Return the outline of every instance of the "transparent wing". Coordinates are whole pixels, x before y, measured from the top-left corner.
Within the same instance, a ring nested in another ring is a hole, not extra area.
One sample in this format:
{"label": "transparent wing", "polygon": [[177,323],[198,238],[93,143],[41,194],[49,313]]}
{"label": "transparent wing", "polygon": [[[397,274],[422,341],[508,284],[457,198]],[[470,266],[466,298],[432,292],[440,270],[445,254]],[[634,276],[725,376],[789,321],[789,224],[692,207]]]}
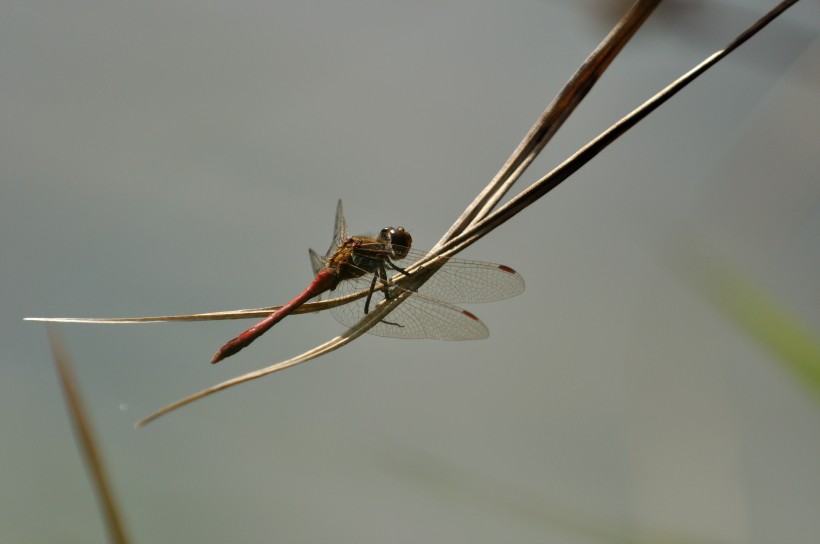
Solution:
{"label": "transparent wing", "polygon": [[[524,291],[525,284],[521,275],[511,268],[500,264],[449,258],[436,273],[419,288],[418,293],[426,297],[451,303],[478,303],[491,302],[516,296]],[[396,264],[404,268],[424,257],[425,253],[421,251],[410,250],[406,258]]]}
{"label": "transparent wing", "polygon": [[[395,309],[382,321],[367,331],[371,334],[387,337],[407,339],[470,340],[482,339],[489,336],[489,331],[482,321],[470,312],[449,304],[429,299],[422,295],[414,294]],[[354,326],[364,315],[365,298],[350,303],[329,309],[336,320],[349,327]],[[369,305],[371,310],[384,300],[384,292],[376,291]]]}
{"label": "transparent wing", "polygon": [[343,213],[342,201],[340,198],[337,203],[336,214],[334,224],[334,230],[333,239],[329,248],[324,256],[329,257],[334,254],[336,250],[340,247],[345,238],[347,238],[347,225]]}
{"label": "transparent wing", "polygon": [[334,230],[332,242],[323,259],[318,253],[311,248],[309,251],[311,266],[314,276],[320,272],[324,267],[325,260],[333,255],[347,237],[347,227],[343,212],[342,200],[340,198],[337,203],[336,213],[334,223]]}
{"label": "transparent wing", "polygon": [[[385,320],[367,331],[372,334],[390,337],[410,339],[424,338],[448,340],[468,340],[486,338],[489,334],[485,325],[474,314],[450,304],[456,302],[476,303],[495,301],[520,294],[524,288],[523,278],[509,267],[493,263],[455,259],[451,258],[416,292],[389,314]],[[365,314],[366,297],[331,309],[331,314],[341,323],[347,326],[354,326]],[[334,291],[324,294],[325,299],[362,291],[370,291],[374,274],[368,273],[359,277],[342,281]],[[374,309],[385,297],[381,282],[377,282],[368,309]],[[411,251],[406,258],[396,264],[401,267],[426,255],[423,251]],[[389,288],[391,296],[401,291],[402,287],[391,284]],[[314,260],[319,257],[313,252]]]}
{"label": "transparent wing", "polygon": [[321,257],[311,248],[309,251],[311,266],[314,276],[318,274],[324,267],[325,260]]}

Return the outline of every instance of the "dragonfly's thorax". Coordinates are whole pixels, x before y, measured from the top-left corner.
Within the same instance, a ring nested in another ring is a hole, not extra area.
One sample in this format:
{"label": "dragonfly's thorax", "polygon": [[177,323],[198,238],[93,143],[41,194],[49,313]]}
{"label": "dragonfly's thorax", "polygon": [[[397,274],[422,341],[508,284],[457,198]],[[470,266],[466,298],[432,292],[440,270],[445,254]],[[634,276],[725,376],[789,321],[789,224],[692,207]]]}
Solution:
{"label": "dragonfly's thorax", "polygon": [[349,264],[364,273],[376,273],[383,264],[385,260],[391,257],[390,252],[384,243],[380,242],[378,239],[367,236],[354,236],[345,241],[345,245],[349,245],[351,252]]}
{"label": "dragonfly's thorax", "polygon": [[362,243],[359,237],[352,237],[344,240],[334,253],[327,260],[325,266],[337,271],[339,281],[359,277],[367,273],[372,272],[372,267],[366,268],[358,261],[362,260],[358,254],[358,249]]}

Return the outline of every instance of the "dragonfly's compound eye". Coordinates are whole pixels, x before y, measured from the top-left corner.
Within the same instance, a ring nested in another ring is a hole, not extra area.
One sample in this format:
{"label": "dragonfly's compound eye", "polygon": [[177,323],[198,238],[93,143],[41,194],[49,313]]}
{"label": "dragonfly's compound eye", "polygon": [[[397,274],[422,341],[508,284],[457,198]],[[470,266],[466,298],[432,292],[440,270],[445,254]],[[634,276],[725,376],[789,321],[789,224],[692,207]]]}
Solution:
{"label": "dragonfly's compound eye", "polygon": [[395,228],[391,227],[389,230],[389,240],[391,245],[391,249],[394,259],[403,259],[408,253],[412,244],[412,236],[402,227]]}

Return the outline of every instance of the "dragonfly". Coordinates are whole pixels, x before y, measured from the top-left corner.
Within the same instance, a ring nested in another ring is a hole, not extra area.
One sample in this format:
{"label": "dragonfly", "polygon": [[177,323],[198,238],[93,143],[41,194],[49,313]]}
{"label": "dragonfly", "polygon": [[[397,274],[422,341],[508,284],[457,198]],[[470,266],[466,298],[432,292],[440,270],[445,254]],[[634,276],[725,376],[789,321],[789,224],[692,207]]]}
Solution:
{"label": "dragonfly", "polygon": [[[524,291],[524,280],[514,269],[500,264],[432,256],[412,248],[412,235],[403,227],[385,227],[376,236],[360,235],[348,236],[341,200],[337,204],[333,240],[324,257],[309,249],[314,278],[307,288],[285,305],[223,345],[211,359],[212,364],[238,353],[307,301],[328,293],[351,300],[330,308],[331,314],[343,325],[354,327],[371,309],[403,293],[408,297],[389,314],[366,332],[380,336],[410,339],[472,340],[486,338],[489,334],[487,327],[472,313],[452,304],[490,302],[515,296]],[[402,287],[402,279],[424,272],[430,277],[416,290]],[[431,275],[421,267],[411,268],[418,262],[429,262],[437,270]]]}

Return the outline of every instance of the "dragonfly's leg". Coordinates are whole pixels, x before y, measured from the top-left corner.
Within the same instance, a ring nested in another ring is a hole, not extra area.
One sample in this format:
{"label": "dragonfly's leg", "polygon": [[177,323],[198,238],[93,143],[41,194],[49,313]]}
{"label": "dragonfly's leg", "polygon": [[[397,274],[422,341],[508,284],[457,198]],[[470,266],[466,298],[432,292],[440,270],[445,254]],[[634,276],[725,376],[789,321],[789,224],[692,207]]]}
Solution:
{"label": "dragonfly's leg", "polygon": [[408,271],[396,265],[391,261],[389,259],[385,259],[389,267],[407,276],[411,275]]}
{"label": "dragonfly's leg", "polygon": [[374,274],[365,304],[364,311],[366,315],[369,311],[369,306],[372,299],[372,296],[375,290],[375,285],[377,280],[381,279],[383,287],[383,291],[386,299],[389,300],[391,296],[388,289],[387,282],[386,272],[383,267],[379,267],[378,273]]}
{"label": "dragonfly's leg", "polygon": [[[388,259],[386,259],[387,262],[390,267],[391,268],[405,275],[410,277],[411,273],[404,269],[398,266],[393,263]],[[417,292],[417,289],[412,289],[412,291]]]}
{"label": "dragonfly's leg", "polygon": [[[389,300],[393,297],[389,290],[386,271],[383,265],[379,267],[378,274],[382,282],[384,295],[386,300]],[[400,327],[405,327],[398,323],[393,322],[385,320],[380,321],[385,324]],[[406,274],[407,273],[398,268],[387,260],[391,267],[395,268],[401,272]]]}
{"label": "dragonfly's leg", "polygon": [[383,265],[380,265],[378,271],[378,276],[382,283],[382,290],[384,294],[386,300],[390,300],[391,294],[389,290],[386,271]]}
{"label": "dragonfly's leg", "polygon": [[382,320],[381,323],[389,325],[396,326],[402,328],[405,326],[394,322],[393,322],[385,320]]}
{"label": "dragonfly's leg", "polygon": [[372,297],[377,279],[378,279],[378,275],[374,274],[368,293],[364,308],[364,314],[367,314],[369,311],[369,307]]}

